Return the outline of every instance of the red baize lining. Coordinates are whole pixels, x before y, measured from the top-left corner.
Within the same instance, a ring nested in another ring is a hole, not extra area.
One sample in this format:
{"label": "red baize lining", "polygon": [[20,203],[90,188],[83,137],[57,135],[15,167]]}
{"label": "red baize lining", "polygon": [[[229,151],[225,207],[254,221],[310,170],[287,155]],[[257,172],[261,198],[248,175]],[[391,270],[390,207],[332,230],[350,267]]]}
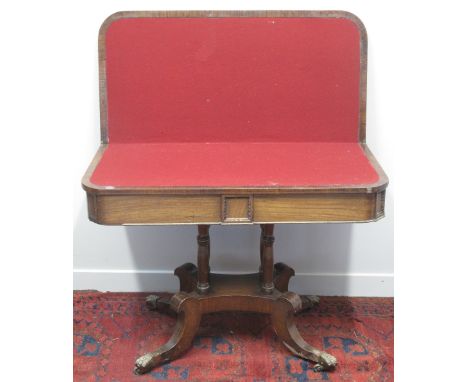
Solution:
{"label": "red baize lining", "polygon": [[108,107],[108,130],[110,142],[132,142],[295,141],[357,141],[359,121],[360,37],[358,27],[352,21],[342,18],[130,18],[114,21],[109,27],[106,37],[106,67]]}
{"label": "red baize lining", "polygon": [[379,179],[358,143],[360,62],[360,31],[353,22],[345,18],[125,18],[114,21],[108,28],[105,41],[109,145],[91,178],[92,183],[105,186],[198,186],[202,187],[245,186],[315,186],[369,184]]}
{"label": "red baize lining", "polygon": [[113,186],[159,186],[163,187],[178,186],[210,187],[235,186],[314,186],[349,184],[372,184],[378,180],[378,176],[358,143],[163,143],[141,144],[113,144],[109,145],[91,179],[94,184]]}

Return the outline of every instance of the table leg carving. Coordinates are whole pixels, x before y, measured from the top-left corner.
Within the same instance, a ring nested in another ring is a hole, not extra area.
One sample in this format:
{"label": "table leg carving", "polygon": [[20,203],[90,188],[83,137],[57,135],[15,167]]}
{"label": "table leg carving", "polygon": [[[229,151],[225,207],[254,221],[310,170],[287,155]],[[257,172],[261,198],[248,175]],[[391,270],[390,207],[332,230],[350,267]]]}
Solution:
{"label": "table leg carving", "polygon": [[302,337],[293,321],[295,313],[301,310],[301,297],[293,292],[286,292],[277,299],[275,303],[276,305],[271,315],[273,328],[282,342],[292,353],[301,358],[315,362],[314,371],[321,371],[333,369],[336,365],[337,361],[335,357],[327,353],[313,347],[306,342]]}
{"label": "table leg carving", "polygon": [[155,351],[146,354],[138,358],[135,363],[134,374],[143,374],[149,371],[159,365],[170,361],[180,356],[190,348],[199,326],[201,315],[199,304],[195,298],[188,296],[185,292],[175,294],[171,299],[171,308],[175,310],[178,314],[176,326],[173,334],[167,343]]}
{"label": "table leg carving", "polygon": [[[174,274],[179,278],[180,284],[180,291],[190,293],[196,289],[197,281],[197,267],[192,263],[186,263],[175,269]],[[146,305],[149,310],[153,311],[157,311],[161,313],[174,314],[174,313],[170,308],[170,301],[171,297],[169,296],[148,295],[146,298]]]}
{"label": "table leg carving", "polygon": [[276,263],[274,266],[274,285],[277,290],[281,292],[287,292],[289,283],[291,277],[294,276],[295,272],[292,268],[287,265],[283,263]]}
{"label": "table leg carving", "polygon": [[192,263],[186,263],[181,266],[175,269],[174,274],[179,278],[180,284],[180,291],[189,293],[196,289],[197,281],[197,267]]}
{"label": "table leg carving", "polygon": [[[276,263],[274,266],[274,285],[277,290],[284,293],[284,292],[288,291],[290,278],[295,275],[295,270],[283,263]],[[319,303],[319,297],[311,295],[301,295],[300,297],[302,302],[301,307],[296,313],[300,313],[308,310]]]}

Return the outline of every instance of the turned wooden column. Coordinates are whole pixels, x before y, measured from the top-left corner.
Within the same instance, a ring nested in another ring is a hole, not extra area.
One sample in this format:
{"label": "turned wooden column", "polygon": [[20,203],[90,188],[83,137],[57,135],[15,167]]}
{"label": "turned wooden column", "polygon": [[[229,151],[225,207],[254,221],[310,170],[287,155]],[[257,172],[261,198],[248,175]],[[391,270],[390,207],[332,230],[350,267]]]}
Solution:
{"label": "turned wooden column", "polygon": [[263,225],[260,225],[261,230],[260,239],[260,263],[259,270],[260,280],[262,280],[263,276],[263,253],[264,243],[263,245],[264,232]]}
{"label": "turned wooden column", "polygon": [[198,254],[197,261],[198,269],[197,284],[197,288],[198,292],[202,294],[206,293],[209,289],[209,275],[210,269],[209,265],[210,253],[210,248],[209,225],[198,225],[198,235],[197,239],[198,243]]}
{"label": "turned wooden column", "polygon": [[262,291],[266,293],[272,293],[274,289],[273,276],[274,269],[273,248],[274,238],[273,234],[274,226],[273,224],[263,224],[262,227],[262,232],[261,239],[262,237],[261,254],[261,271]]}

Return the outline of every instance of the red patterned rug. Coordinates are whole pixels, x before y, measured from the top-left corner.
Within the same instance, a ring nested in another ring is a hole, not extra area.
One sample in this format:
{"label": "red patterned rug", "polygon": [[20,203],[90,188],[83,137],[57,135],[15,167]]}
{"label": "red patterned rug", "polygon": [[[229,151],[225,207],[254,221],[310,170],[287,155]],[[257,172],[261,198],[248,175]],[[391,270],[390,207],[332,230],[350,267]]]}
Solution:
{"label": "red patterned rug", "polygon": [[148,311],[145,305],[145,297],[148,293],[118,293],[74,292],[74,382],[97,382],[200,381],[247,381],[251,382],[270,381],[393,381],[393,298],[366,298],[322,297],[319,305],[297,316],[296,323],[303,337],[311,344],[333,354],[339,361],[337,369],[331,372],[313,372],[309,363],[290,354],[277,339],[266,316],[246,313],[219,313],[204,316],[199,332],[192,349],[179,359],[157,368],[148,374],[141,376],[133,375],[133,363],[138,356],[155,349],[169,339],[176,319],[161,313]]}

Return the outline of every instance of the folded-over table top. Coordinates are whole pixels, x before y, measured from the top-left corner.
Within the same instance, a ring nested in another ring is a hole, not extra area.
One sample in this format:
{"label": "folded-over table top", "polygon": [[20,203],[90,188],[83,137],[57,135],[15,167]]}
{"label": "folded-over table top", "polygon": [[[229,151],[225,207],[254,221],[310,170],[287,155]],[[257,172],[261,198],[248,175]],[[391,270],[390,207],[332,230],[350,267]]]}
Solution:
{"label": "folded-over table top", "polygon": [[371,185],[379,181],[379,175],[363,147],[365,135],[365,33],[361,23],[354,16],[341,12],[328,14],[319,12],[313,17],[170,17],[133,13],[117,15],[104,24],[100,35],[101,121],[105,151],[88,178],[91,183],[105,188],[132,187],[313,187]]}
{"label": "folded-over table top", "polygon": [[204,18],[121,18],[110,24],[105,37],[105,60],[107,101],[108,137],[110,142],[139,142],[286,141],[357,141],[359,136],[361,33],[357,25],[348,18],[250,17]]}
{"label": "folded-over table top", "polygon": [[90,219],[101,224],[249,224],[321,222],[361,222],[378,220],[383,216],[387,178],[365,143],[367,41],[364,26],[354,15],[339,11],[134,11],[111,15],[102,25],[99,36],[100,108],[101,114],[101,146],[83,179],[83,186],[88,194],[88,211]]}

